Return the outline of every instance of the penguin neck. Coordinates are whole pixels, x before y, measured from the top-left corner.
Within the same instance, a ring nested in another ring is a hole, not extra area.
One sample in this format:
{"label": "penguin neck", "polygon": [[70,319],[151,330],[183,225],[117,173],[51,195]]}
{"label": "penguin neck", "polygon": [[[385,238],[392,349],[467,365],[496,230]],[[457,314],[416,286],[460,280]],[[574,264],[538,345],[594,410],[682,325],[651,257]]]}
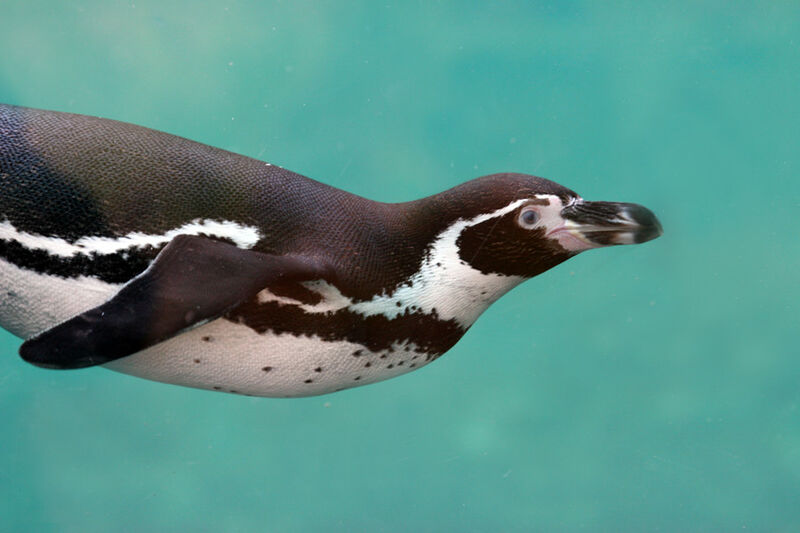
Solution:
{"label": "penguin neck", "polygon": [[315,228],[313,238],[304,239],[317,249],[322,248],[341,276],[329,296],[335,301],[348,301],[352,310],[368,315],[381,314],[392,317],[406,313],[420,313],[454,321],[465,330],[498,298],[523,281],[522,277],[482,272],[468,264],[469,258],[463,257],[457,243],[460,233],[477,217],[489,215],[497,210],[496,202],[481,202],[481,197],[458,188],[412,202],[398,203],[376,202],[345,193],[333,192],[325,199],[330,203],[318,211],[327,217],[310,226]]}
{"label": "penguin neck", "polygon": [[453,204],[453,199],[436,196],[404,204],[389,204],[390,232],[400,238],[396,239],[397,252],[412,242],[415,267],[383,293],[370,299],[373,304],[379,304],[385,309],[396,307],[399,311],[407,309],[435,315],[439,318],[455,320],[465,330],[494,302],[504,294],[525,280],[523,277],[481,272],[469,264],[468,260],[459,251],[457,241],[461,231],[469,225],[474,217],[485,213],[460,215],[456,210],[458,206]]}

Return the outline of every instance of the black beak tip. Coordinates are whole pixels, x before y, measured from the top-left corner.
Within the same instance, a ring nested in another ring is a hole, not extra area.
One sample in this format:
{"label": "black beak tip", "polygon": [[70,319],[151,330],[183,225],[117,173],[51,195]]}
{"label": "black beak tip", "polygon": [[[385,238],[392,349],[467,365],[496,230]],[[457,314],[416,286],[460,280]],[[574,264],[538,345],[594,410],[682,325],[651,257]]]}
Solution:
{"label": "black beak tip", "polygon": [[635,239],[636,243],[643,243],[654,239],[663,234],[663,229],[661,223],[652,211],[640,205],[630,205],[627,210],[627,215],[639,226],[635,233]]}

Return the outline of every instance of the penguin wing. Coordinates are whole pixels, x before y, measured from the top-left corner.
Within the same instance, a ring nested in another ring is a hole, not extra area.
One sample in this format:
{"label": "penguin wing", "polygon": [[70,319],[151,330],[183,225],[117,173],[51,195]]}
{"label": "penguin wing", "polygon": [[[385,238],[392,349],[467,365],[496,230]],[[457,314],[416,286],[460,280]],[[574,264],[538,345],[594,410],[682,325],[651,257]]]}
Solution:
{"label": "penguin wing", "polygon": [[73,369],[103,364],[130,355],[174,336],[187,328],[218,317],[231,308],[256,294],[267,285],[277,280],[296,281],[331,278],[331,270],[319,261],[300,256],[278,256],[238,248],[233,245],[197,236],[181,235],[174,238],[158,255],[149,268],[126,284],[115,296],[105,303],[70,319],[24,342],[19,351],[23,359],[37,366],[60,369]]}

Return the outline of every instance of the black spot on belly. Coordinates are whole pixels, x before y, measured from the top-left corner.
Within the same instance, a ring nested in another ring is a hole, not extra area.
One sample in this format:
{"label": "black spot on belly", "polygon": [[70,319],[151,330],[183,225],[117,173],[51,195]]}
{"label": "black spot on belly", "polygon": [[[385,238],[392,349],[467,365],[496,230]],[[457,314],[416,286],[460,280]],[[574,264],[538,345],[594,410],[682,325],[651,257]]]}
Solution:
{"label": "black spot on belly", "polygon": [[265,372],[269,372],[274,368],[270,366],[266,366],[261,369]]}
{"label": "black spot on belly", "polygon": [[317,367],[313,370],[318,373],[322,372],[322,368],[321,367]]}
{"label": "black spot on belly", "polygon": [[203,336],[202,339],[202,341],[206,342],[210,342],[212,341],[212,337],[210,336]]}
{"label": "black spot on belly", "polygon": [[195,358],[194,361],[195,364],[198,364],[202,361],[199,359]]}
{"label": "black spot on belly", "polygon": [[313,383],[313,380],[311,379],[307,379],[303,381],[305,382],[304,383],[308,384]]}

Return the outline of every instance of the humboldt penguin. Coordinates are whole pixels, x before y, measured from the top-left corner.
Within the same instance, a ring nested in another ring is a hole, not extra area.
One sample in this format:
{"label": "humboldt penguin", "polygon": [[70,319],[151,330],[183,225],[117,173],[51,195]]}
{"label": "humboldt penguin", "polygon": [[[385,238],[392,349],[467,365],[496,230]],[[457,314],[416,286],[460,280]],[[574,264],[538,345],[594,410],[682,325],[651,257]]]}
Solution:
{"label": "humboldt penguin", "polygon": [[256,396],[287,397],[318,395],[395,377],[426,365],[448,351],[495,300],[517,285],[588,249],[649,241],[662,233],[654,213],[637,204],[586,201],[574,191],[546,179],[518,173],[500,173],[477,178],[433,196],[401,204],[371,201],[264,162],[151,129],[101,118],[0,104],[0,326],[25,340],[19,351],[24,360],[47,369],[74,369],[97,365],[160,382]]}

